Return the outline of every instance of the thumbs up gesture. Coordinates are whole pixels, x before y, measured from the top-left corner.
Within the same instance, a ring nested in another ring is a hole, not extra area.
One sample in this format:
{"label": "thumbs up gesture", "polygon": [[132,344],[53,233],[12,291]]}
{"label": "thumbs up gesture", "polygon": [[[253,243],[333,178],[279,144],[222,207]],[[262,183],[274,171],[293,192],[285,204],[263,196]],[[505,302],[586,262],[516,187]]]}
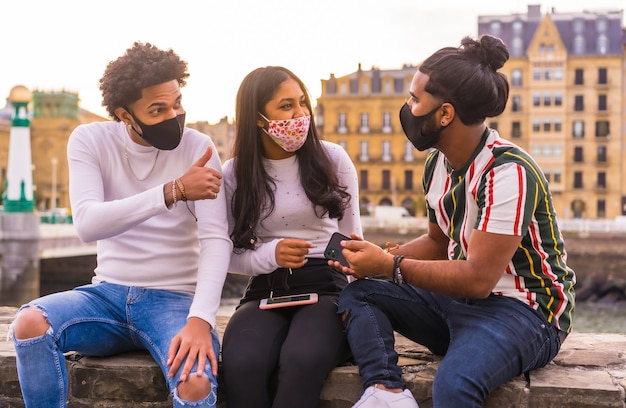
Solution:
{"label": "thumbs up gesture", "polygon": [[212,147],[209,146],[203,156],[199,158],[179,180],[183,184],[185,195],[187,200],[216,199],[220,190],[222,176],[221,172],[210,167],[204,167],[212,156]]}

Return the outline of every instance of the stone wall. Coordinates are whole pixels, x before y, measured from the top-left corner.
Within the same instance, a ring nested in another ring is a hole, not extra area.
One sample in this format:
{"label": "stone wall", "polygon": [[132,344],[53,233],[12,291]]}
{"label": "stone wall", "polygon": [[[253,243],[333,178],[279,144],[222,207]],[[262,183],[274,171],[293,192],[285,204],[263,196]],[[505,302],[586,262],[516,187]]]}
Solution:
{"label": "stone wall", "polygon": [[[626,366],[626,335],[572,333],[565,342],[558,356],[547,366],[531,373],[529,385],[522,375],[503,385],[489,396],[483,408],[600,408],[604,407],[625,408]],[[172,405],[165,389],[165,383],[159,368],[149,355],[143,351],[103,358],[78,357],[70,352],[66,360],[70,382],[68,408],[168,408]],[[432,408],[432,384],[440,359],[422,347],[398,335],[396,348],[399,352],[404,380],[422,408]],[[0,408],[24,408],[17,376],[13,343],[5,339],[8,326],[15,312],[14,308],[0,307]],[[319,408],[349,408],[358,400],[362,392],[358,370],[356,366],[342,366],[334,369],[329,376],[321,392]],[[218,332],[222,334],[228,318],[223,316],[218,318]],[[226,408],[225,395],[218,393],[218,408]]]}

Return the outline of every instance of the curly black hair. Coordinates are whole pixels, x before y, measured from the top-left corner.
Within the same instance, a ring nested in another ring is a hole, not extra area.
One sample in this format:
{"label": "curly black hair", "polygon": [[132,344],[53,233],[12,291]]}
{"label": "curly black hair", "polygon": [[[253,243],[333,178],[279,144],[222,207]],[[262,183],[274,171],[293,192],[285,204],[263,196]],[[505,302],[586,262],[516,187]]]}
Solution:
{"label": "curly black hair", "polygon": [[103,99],[102,103],[111,117],[117,121],[121,120],[114,113],[117,108],[127,106],[142,98],[142,89],[176,79],[180,86],[184,86],[189,75],[187,71],[187,62],[182,60],[172,49],[164,51],[149,43],[135,42],[132,47],[126,50],[125,54],[108,64],[102,77],[99,81]]}

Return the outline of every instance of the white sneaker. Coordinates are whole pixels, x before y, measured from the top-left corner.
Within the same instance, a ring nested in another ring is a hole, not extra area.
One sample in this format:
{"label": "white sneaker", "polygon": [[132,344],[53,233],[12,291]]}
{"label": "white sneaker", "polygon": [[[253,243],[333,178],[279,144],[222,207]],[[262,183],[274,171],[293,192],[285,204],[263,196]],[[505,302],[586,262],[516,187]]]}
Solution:
{"label": "white sneaker", "polygon": [[371,386],[366,389],[357,403],[351,408],[419,408],[417,403],[410,390],[406,389],[400,393],[396,393]]}

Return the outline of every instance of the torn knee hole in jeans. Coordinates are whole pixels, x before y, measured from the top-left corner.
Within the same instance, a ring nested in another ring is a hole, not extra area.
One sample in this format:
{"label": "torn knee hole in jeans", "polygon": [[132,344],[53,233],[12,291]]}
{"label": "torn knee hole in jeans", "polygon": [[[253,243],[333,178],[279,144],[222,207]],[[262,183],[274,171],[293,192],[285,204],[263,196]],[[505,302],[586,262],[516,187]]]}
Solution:
{"label": "torn knee hole in jeans", "polygon": [[[48,319],[48,315],[46,310],[42,306],[35,304],[23,305],[20,309],[19,309],[10,325],[8,330],[6,339],[8,340],[15,339],[15,341],[25,341],[40,337],[45,334],[49,335],[53,335],[53,329]],[[45,332],[39,336],[27,338],[21,338],[19,339],[14,336],[15,328],[15,324],[18,317],[27,309],[34,309],[32,313],[40,313],[48,326]]]}

